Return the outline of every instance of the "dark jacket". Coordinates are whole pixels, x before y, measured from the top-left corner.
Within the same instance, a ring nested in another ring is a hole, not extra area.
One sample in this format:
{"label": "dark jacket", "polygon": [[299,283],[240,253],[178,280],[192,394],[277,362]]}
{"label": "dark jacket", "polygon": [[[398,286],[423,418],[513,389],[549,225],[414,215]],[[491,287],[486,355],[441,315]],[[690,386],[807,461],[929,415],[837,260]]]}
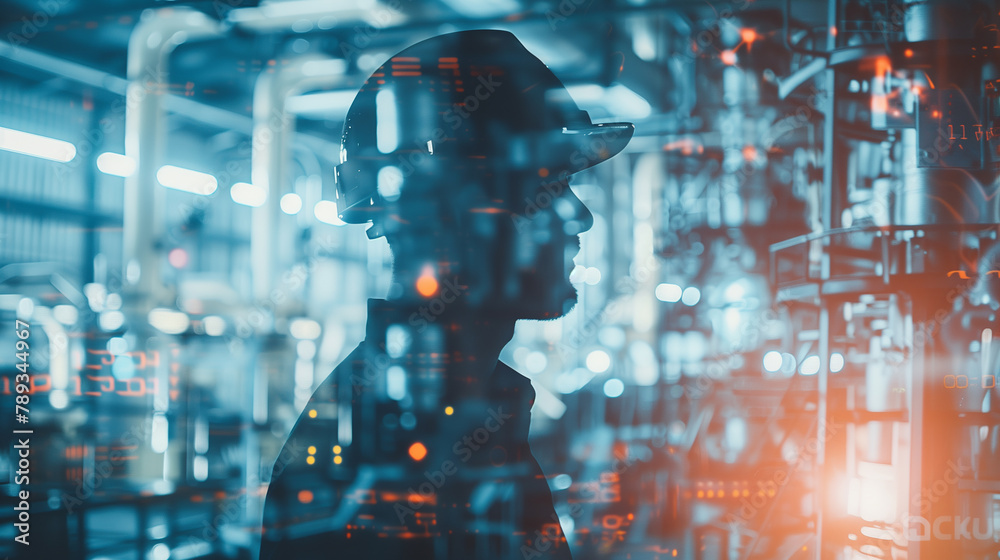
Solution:
{"label": "dark jacket", "polygon": [[[386,338],[373,336],[370,318],[368,337],[318,386],[276,459],[264,507],[261,560],[292,560],[317,558],[428,559],[569,559],[571,555],[555,514],[548,484],[526,441],[534,393],[529,380],[501,362],[483,366],[492,367],[485,398],[465,398],[452,390],[439,406],[440,414],[406,415],[395,402],[378,402],[371,398],[386,378],[372,363],[382,348],[369,342]],[[448,360],[415,356],[408,361],[415,383],[448,375]]]}

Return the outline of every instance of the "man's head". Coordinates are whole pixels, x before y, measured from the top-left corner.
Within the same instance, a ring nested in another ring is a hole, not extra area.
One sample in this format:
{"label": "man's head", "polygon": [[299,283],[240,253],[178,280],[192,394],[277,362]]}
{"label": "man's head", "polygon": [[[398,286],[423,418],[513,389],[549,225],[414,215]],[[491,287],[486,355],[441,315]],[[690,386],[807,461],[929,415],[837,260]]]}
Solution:
{"label": "man's head", "polygon": [[590,228],[593,218],[568,186],[570,175],[617,154],[631,138],[633,127],[628,122],[595,126],[571,99],[559,79],[508,32],[483,30],[448,34],[417,43],[394,56],[373,73],[355,99],[345,123],[341,161],[337,169],[338,206],[343,220],[350,223],[372,222],[370,237],[385,236],[393,250],[396,290],[390,297],[419,299],[437,296],[427,288],[457,278],[464,305],[515,318],[545,318],[563,315],[577,300],[568,278],[579,243],[578,234]]}

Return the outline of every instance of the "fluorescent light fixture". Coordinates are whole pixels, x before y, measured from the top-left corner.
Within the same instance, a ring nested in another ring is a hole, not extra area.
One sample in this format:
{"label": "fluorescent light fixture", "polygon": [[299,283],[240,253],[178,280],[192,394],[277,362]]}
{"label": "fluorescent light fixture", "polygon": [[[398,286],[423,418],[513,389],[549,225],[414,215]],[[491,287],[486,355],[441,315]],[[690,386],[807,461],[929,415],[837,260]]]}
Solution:
{"label": "fluorescent light fixture", "polygon": [[127,177],[134,173],[136,165],[133,159],[124,155],[111,152],[106,152],[99,155],[97,159],[97,166],[100,171],[106,174],[122,177]]}
{"label": "fluorescent light fixture", "polygon": [[157,172],[157,179],[164,187],[200,195],[210,195],[215,192],[218,186],[216,178],[209,174],[165,164]]}
{"label": "fluorescent light fixture", "polygon": [[345,223],[340,219],[336,202],[331,201],[321,200],[314,206],[314,216],[321,222],[332,225],[344,225]]}
{"label": "fluorescent light fixture", "polygon": [[384,154],[394,153],[399,144],[398,128],[399,124],[396,109],[395,95],[392,89],[380,89],[376,95],[376,119],[377,123],[376,134],[376,144],[379,151]]}
{"label": "fluorescent light fixture", "polygon": [[331,91],[307,94],[289,97],[285,103],[285,107],[288,112],[301,117],[312,118],[327,118],[340,120],[344,118],[357,94],[356,90],[336,90]]}
{"label": "fluorescent light fixture", "polygon": [[12,152],[64,163],[71,161],[76,157],[76,148],[72,143],[47,137],[16,130],[0,127],[0,149]]}
{"label": "fluorescent light fixture", "polygon": [[189,316],[182,312],[163,308],[155,308],[149,312],[147,319],[150,325],[167,334],[180,334],[186,331],[190,323]]}
{"label": "fluorescent light fixture", "polygon": [[521,9],[521,4],[515,0],[494,0],[488,1],[470,2],[463,0],[445,0],[445,4],[461,16],[473,18],[499,17],[511,14]]}
{"label": "fluorescent light fixture", "polygon": [[321,327],[318,322],[311,319],[302,318],[291,321],[289,328],[290,334],[295,338],[301,340],[316,340],[321,334]]}
{"label": "fluorescent light fixture", "polygon": [[231,188],[230,193],[232,200],[239,204],[252,207],[258,207],[263,205],[267,198],[267,192],[261,187],[248,183],[240,182],[234,184]]}

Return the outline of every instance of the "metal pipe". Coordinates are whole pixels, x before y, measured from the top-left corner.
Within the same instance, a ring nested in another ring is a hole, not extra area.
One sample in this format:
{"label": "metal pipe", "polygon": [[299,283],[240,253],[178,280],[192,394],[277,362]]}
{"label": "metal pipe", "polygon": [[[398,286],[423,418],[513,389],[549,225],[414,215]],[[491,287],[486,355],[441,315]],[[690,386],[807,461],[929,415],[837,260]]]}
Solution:
{"label": "metal pipe", "polygon": [[169,55],[177,46],[186,42],[218,36],[222,32],[219,23],[200,12],[186,8],[167,8],[143,12],[129,39],[127,59],[127,88],[125,98],[125,155],[136,163],[135,172],[125,179],[123,222],[123,307],[131,328],[141,328],[148,313],[162,297],[163,288],[160,279],[160,242],[164,228],[163,206],[165,193],[158,185],[156,175],[166,143],[163,125],[163,93],[167,88]]}
{"label": "metal pipe", "polygon": [[251,270],[255,297],[262,300],[270,297],[275,275],[284,263],[278,263],[279,247],[287,247],[284,256],[294,255],[292,239],[277,227],[281,216],[279,202],[281,197],[290,191],[288,174],[289,148],[294,130],[294,117],[284,108],[288,98],[312,89],[342,87],[347,80],[344,74],[346,67],[345,61],[310,55],[292,61],[273,73],[265,72],[260,74],[255,85],[253,99],[253,129],[251,171],[251,183],[267,193],[264,204],[252,210],[251,245]]}

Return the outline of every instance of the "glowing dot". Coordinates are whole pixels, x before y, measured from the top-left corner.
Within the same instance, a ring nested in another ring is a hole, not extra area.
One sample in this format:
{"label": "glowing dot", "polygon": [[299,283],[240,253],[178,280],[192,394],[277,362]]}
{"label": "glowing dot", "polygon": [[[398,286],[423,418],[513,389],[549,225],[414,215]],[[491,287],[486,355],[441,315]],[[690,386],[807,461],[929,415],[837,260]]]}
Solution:
{"label": "glowing dot", "polygon": [[315,409],[311,409],[308,414],[310,418],[316,418],[317,416],[317,412]]}
{"label": "glowing dot", "polygon": [[714,494],[715,494],[713,490],[709,490],[707,493],[707,497],[710,498],[714,498]]}
{"label": "glowing dot", "polygon": [[316,452],[316,447],[314,446],[309,446],[307,449],[307,450],[310,455],[314,455]]}
{"label": "glowing dot", "polygon": [[704,496],[704,491],[699,490],[697,493],[697,498],[703,498]]}
{"label": "glowing dot", "polygon": [[335,454],[339,454],[343,451],[342,450],[341,446],[337,445],[335,445],[336,446],[333,446],[332,450]]}
{"label": "glowing dot", "polygon": [[757,37],[756,33],[754,29],[741,29],[741,38],[745,43],[751,43],[755,41]]}
{"label": "glowing dot", "polygon": [[315,463],[315,459],[316,460],[314,456],[308,456],[306,459],[307,464],[311,465]]}
{"label": "glowing dot", "polygon": [[677,557],[678,553],[678,551],[677,549],[673,549],[672,551],[672,555],[673,557]]}
{"label": "glowing dot", "polygon": [[913,50],[908,48],[904,50],[904,56],[908,58],[913,56]]}
{"label": "glowing dot", "polygon": [[341,456],[338,455],[334,457],[333,462],[338,465],[342,463],[343,459]]}
{"label": "glowing dot", "polygon": [[538,175],[543,178],[548,176],[549,172],[547,168],[540,168],[538,171]]}
{"label": "glowing dot", "polygon": [[305,504],[310,503],[313,499],[313,493],[309,490],[301,490],[298,494],[298,498],[299,502]]}
{"label": "glowing dot", "polygon": [[736,62],[736,53],[732,50],[723,50],[720,56],[722,62],[727,65],[734,65]]}
{"label": "glowing dot", "polygon": [[175,248],[168,253],[168,263],[175,268],[180,269],[186,267],[189,261],[188,253],[182,248]]}
{"label": "glowing dot", "polygon": [[410,457],[416,461],[422,460],[427,454],[427,449],[423,444],[419,442],[414,442],[409,448],[408,452]]}
{"label": "glowing dot", "polygon": [[279,202],[279,206],[284,213],[291,215],[297,214],[302,209],[302,199],[298,194],[292,193],[287,193],[282,196]]}
{"label": "glowing dot", "polygon": [[766,371],[771,372],[776,372],[781,368],[782,362],[782,358],[781,353],[774,351],[768,351],[763,357],[763,366]]}
{"label": "glowing dot", "polygon": [[452,406],[447,406],[444,410],[445,414],[449,416],[451,416],[454,412],[454,410]]}
{"label": "glowing dot", "polygon": [[813,375],[817,374],[820,368],[820,360],[819,356],[813,355],[806,358],[802,363],[800,367],[800,373],[803,375]]}
{"label": "glowing dot", "polygon": [[700,301],[701,295],[700,290],[696,287],[690,286],[685,288],[682,294],[681,300],[685,305],[692,306],[696,305]]}
{"label": "glowing dot", "polygon": [[679,285],[668,283],[664,283],[658,285],[655,289],[654,294],[657,299],[664,302],[673,303],[681,300],[683,289]]}
{"label": "glowing dot", "polygon": [[931,113],[932,118],[936,118],[934,119],[940,118],[941,115],[939,111],[935,110]]}
{"label": "glowing dot", "polygon": [[830,361],[830,369],[831,373],[836,373],[840,372],[843,368],[845,364],[845,360],[843,355],[839,352],[835,352],[831,354]]}
{"label": "glowing dot", "polygon": [[425,297],[432,297],[438,290],[438,282],[433,273],[433,269],[429,266],[424,268],[423,272],[416,282],[416,288],[419,294]]}
{"label": "glowing dot", "polygon": [[611,359],[607,352],[600,350],[594,350],[587,355],[586,362],[587,368],[596,373],[602,373],[608,370],[611,365]]}
{"label": "glowing dot", "polygon": [[616,398],[624,393],[624,383],[620,379],[612,378],[606,381],[603,387],[605,395],[610,398]]}

